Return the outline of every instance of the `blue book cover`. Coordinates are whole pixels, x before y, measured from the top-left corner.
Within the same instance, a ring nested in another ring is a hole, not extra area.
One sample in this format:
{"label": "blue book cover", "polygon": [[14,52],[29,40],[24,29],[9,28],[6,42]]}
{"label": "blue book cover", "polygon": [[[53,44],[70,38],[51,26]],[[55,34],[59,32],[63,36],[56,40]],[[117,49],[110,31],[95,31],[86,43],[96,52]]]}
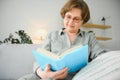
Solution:
{"label": "blue book cover", "polygon": [[44,69],[48,63],[49,65],[50,63],[51,69],[51,70],[56,71],[64,68],[67,67],[69,68],[69,72],[68,70],[69,73],[78,71],[79,70],[88,64],[88,45],[83,46],[81,45],[73,48],[71,48],[67,50],[62,53],[60,54],[62,55],[58,55],[54,53],[47,51],[43,49],[40,49],[40,48],[36,50],[34,50],[32,51],[36,60],[42,69]]}

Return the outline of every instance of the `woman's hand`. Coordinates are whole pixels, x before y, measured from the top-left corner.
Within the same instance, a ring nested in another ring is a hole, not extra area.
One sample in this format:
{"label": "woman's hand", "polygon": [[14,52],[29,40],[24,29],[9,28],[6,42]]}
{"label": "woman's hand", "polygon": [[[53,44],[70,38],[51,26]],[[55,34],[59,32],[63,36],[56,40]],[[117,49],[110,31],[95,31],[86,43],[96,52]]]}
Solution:
{"label": "woman's hand", "polygon": [[65,68],[61,70],[54,72],[50,70],[50,65],[47,65],[45,69],[44,70],[43,72],[39,67],[37,70],[37,74],[43,79],[49,78],[57,80],[58,79],[62,79],[66,78],[66,77],[68,73],[68,68]]}

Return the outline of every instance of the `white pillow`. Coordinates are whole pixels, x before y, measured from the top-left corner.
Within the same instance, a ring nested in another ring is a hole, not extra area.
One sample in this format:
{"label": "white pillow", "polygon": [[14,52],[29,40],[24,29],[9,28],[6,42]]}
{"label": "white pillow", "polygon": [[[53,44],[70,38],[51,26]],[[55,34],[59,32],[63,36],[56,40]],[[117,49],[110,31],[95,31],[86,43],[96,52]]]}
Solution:
{"label": "white pillow", "polygon": [[91,62],[85,67],[78,72],[73,78],[72,80],[120,80],[120,51],[112,51],[105,53],[99,56]]}

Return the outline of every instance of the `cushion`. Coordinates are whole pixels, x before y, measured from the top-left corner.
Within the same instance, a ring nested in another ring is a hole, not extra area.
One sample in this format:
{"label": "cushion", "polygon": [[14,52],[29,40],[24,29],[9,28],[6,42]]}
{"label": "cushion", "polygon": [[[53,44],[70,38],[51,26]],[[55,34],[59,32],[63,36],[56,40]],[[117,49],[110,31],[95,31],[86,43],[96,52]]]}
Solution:
{"label": "cushion", "polygon": [[120,51],[112,51],[105,53],[99,56],[88,64],[88,65],[79,71],[73,78],[73,80],[120,80]]}

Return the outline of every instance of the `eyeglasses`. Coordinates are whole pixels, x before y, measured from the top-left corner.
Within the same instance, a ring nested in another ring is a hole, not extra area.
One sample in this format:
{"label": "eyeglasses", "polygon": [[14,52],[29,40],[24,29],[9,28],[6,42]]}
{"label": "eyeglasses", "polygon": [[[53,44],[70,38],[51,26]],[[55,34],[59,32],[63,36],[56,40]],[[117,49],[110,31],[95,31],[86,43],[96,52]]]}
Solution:
{"label": "eyeglasses", "polygon": [[73,19],[71,15],[65,15],[64,19],[68,21],[73,20],[74,23],[78,23],[82,21],[83,20],[78,17],[73,17]]}

